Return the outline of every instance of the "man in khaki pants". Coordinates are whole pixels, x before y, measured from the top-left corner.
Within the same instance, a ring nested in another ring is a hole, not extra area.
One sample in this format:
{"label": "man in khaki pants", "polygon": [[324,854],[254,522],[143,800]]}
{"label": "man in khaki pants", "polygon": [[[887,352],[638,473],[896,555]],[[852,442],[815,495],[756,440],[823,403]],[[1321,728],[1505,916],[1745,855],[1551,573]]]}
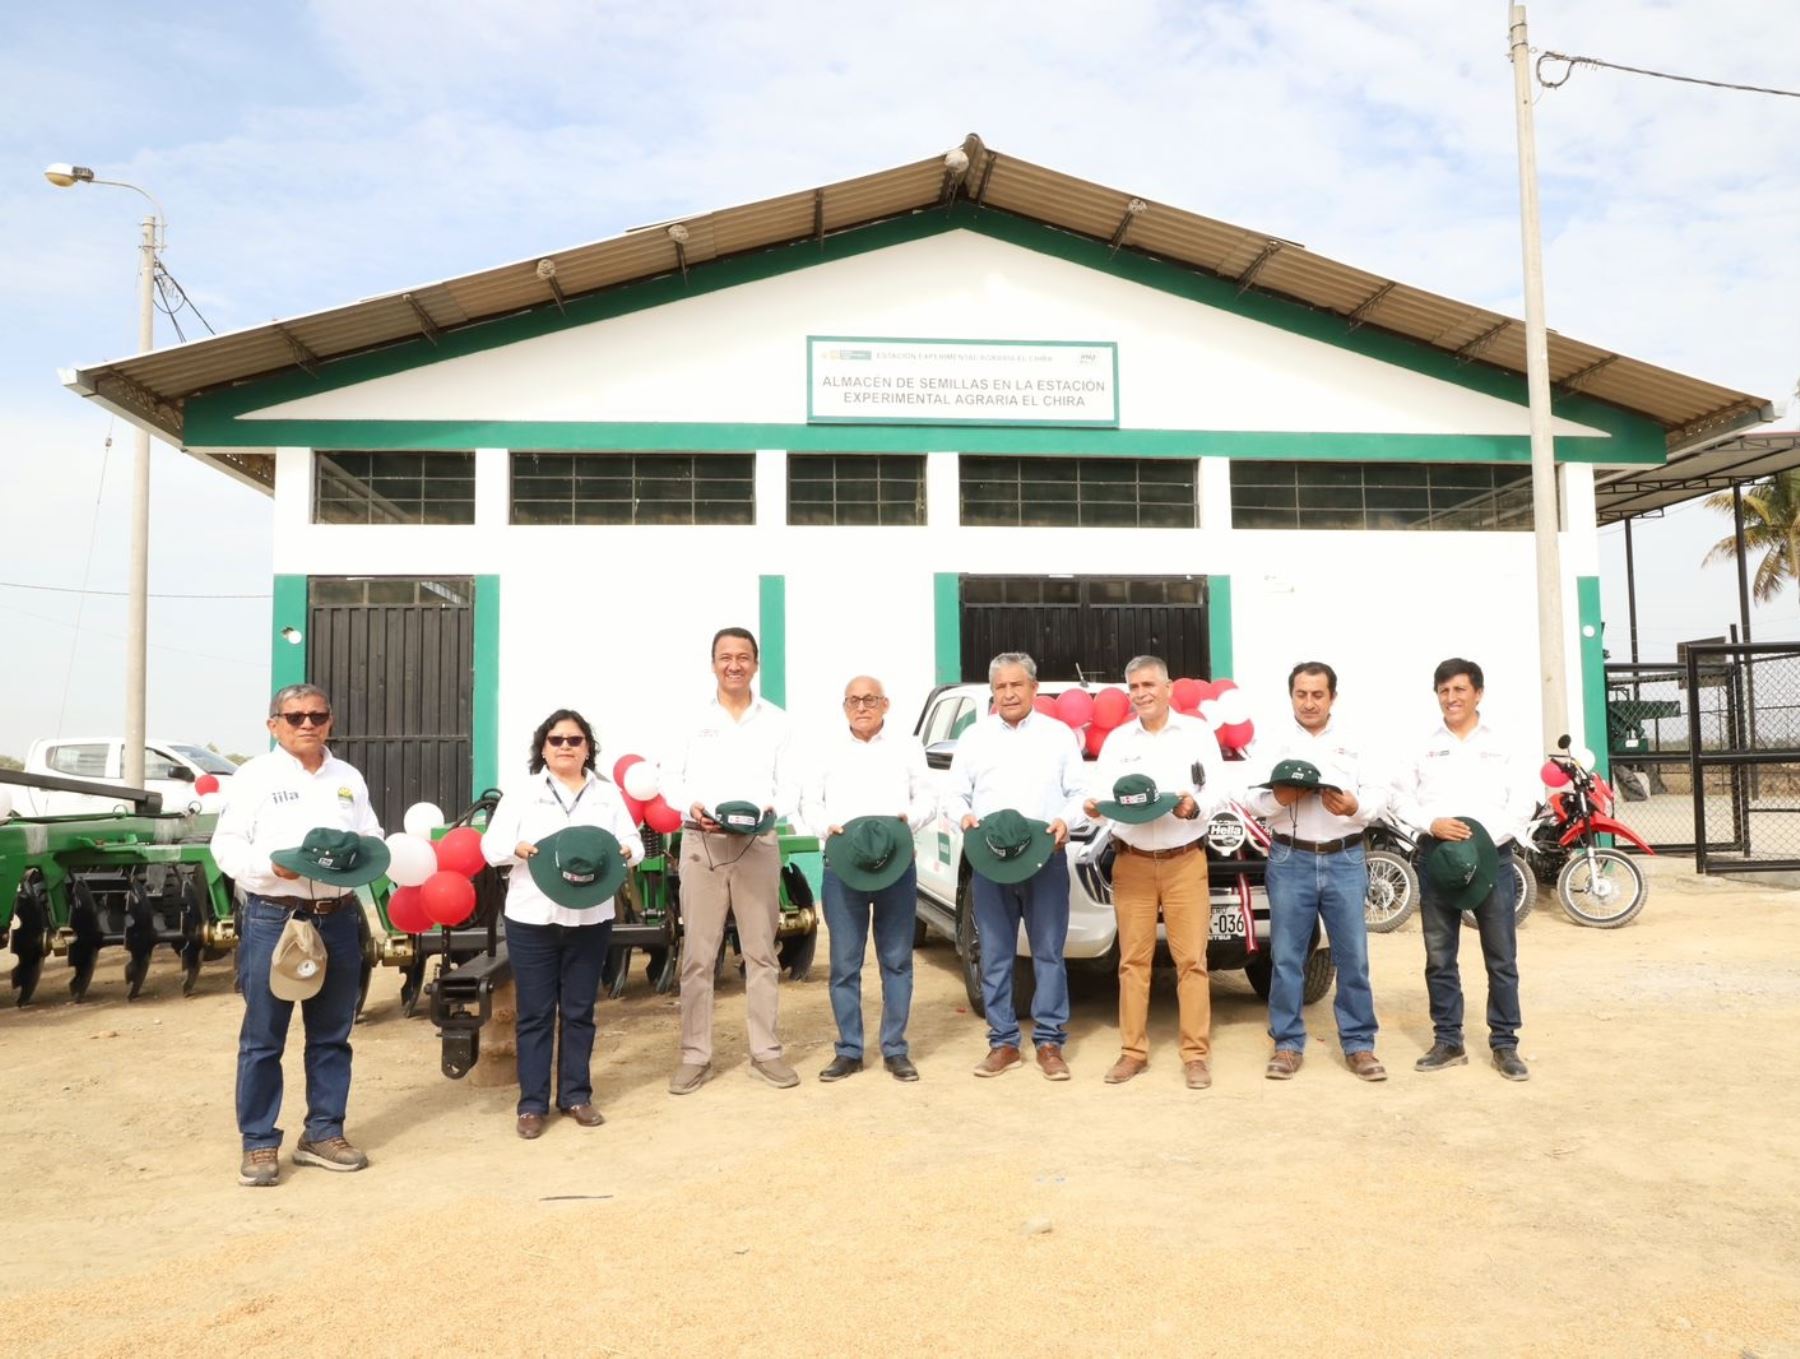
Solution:
{"label": "man in khaki pants", "polygon": [[777,817],[792,814],[795,800],[787,714],[750,690],[759,662],[754,635],[742,628],[724,628],[715,635],[711,654],[717,692],[693,721],[673,781],[671,804],[685,808],[679,879],[683,936],[680,981],[681,1061],[669,1084],[674,1095],[692,1093],[711,1076],[714,968],[728,913],[734,918],[746,968],[747,1021],[752,1073],[781,1089],[798,1085],[798,1075],[783,1060],[777,1029],[779,975],[775,944],[779,913],[779,846],[773,827]]}
{"label": "man in khaki pants", "polygon": [[1126,687],[1137,717],[1108,736],[1096,763],[1088,816],[1109,818],[1117,847],[1112,882],[1120,953],[1120,1057],[1105,1076],[1106,1083],[1124,1083],[1146,1070],[1148,1063],[1147,1015],[1160,912],[1178,975],[1180,1050],[1187,1087],[1200,1090],[1210,1086],[1210,996],[1206,957],[1211,915],[1205,836],[1210,813],[1225,800],[1220,750],[1206,723],[1171,711],[1171,682],[1163,660],[1141,655],[1126,666]]}

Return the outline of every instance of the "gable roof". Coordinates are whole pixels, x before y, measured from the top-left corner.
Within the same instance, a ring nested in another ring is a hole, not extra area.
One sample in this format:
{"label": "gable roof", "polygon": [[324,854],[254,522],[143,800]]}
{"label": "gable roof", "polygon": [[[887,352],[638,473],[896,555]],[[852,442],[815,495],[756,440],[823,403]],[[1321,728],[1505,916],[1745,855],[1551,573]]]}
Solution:
{"label": "gable roof", "polygon": [[[953,151],[861,177],[728,209],[639,228],[594,243],[144,354],[61,373],[66,387],[184,447],[184,405],[189,397],[296,369],[311,372],[334,360],[422,338],[434,345],[442,334],[527,311],[562,306],[567,299],[704,266],[709,262],[828,235],[917,212],[992,208],[1141,254],[1335,314],[1351,331],[1367,325],[1515,375],[1525,372],[1523,321],[1396,282],[1313,253],[1300,244],[1161,204],[1002,155],[971,134]],[[1549,371],[1557,394],[1577,392],[1650,418],[1663,428],[1670,454],[1773,416],[1769,401],[1551,333]],[[273,486],[273,456],[264,450],[189,449],[240,480],[266,490]]]}

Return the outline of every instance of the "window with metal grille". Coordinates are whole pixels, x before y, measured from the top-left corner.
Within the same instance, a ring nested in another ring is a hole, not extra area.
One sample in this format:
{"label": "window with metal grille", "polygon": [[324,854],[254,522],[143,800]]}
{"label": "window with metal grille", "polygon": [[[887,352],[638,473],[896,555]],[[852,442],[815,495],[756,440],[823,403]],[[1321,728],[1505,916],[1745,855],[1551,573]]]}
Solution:
{"label": "window with metal grille", "polygon": [[511,523],[518,525],[668,524],[750,524],[754,522],[754,455],[750,453],[710,453],[514,452],[511,458]]}
{"label": "window with metal grille", "polygon": [[917,526],[925,524],[925,456],[919,455],[825,453],[788,455],[788,524],[795,525]]}
{"label": "window with metal grille", "polygon": [[1233,527],[1245,529],[1277,528],[1464,531],[1529,530],[1532,525],[1530,470],[1528,465],[1467,463],[1250,461],[1234,460],[1231,466]]}
{"label": "window with metal grille", "polygon": [[1197,525],[1196,460],[1105,457],[1011,457],[964,454],[960,459],[961,522],[967,526],[1045,526],[1193,528]]}
{"label": "window with metal grille", "polygon": [[314,523],[349,524],[474,524],[475,493],[474,453],[318,451],[315,457]]}

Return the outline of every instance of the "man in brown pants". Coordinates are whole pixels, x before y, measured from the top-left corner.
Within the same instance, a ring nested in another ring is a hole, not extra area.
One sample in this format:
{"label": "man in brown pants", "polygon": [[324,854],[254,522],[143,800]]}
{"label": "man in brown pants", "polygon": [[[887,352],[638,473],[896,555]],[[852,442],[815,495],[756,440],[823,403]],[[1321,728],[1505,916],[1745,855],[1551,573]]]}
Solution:
{"label": "man in brown pants", "polygon": [[1119,943],[1121,1055],[1105,1076],[1106,1083],[1126,1083],[1148,1066],[1147,1015],[1160,912],[1178,975],[1180,1050],[1186,1085],[1195,1090],[1210,1086],[1210,995],[1206,956],[1211,914],[1205,837],[1209,815],[1224,798],[1220,748],[1206,723],[1170,710],[1171,682],[1162,659],[1141,655],[1126,666],[1126,686],[1137,717],[1108,736],[1095,767],[1093,788],[1098,796],[1085,805],[1088,816],[1109,818],[1117,848],[1112,877]]}
{"label": "man in brown pants", "polygon": [[750,686],[758,667],[757,643],[749,630],[727,627],[715,635],[711,654],[717,692],[697,716],[674,774],[671,803],[685,808],[679,876],[683,936],[680,979],[681,1061],[670,1082],[671,1094],[691,1094],[711,1076],[714,968],[728,913],[734,918],[746,968],[747,1021],[752,1073],[781,1089],[798,1085],[798,1075],[783,1060],[777,1029],[779,975],[775,944],[779,913],[779,850],[773,822],[794,809],[795,789],[789,753],[789,723],[784,711],[753,693]]}

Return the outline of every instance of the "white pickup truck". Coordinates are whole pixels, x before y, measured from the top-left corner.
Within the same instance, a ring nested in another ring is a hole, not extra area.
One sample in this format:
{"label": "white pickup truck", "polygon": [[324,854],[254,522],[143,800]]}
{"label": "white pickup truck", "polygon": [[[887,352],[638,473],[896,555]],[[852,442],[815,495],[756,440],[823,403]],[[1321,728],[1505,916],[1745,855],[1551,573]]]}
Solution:
{"label": "white pickup truck", "polygon": [[[230,760],[197,744],[154,739],[146,742],[144,787],[162,795],[164,811],[186,813],[202,811],[201,795],[195,791],[196,780],[210,773],[223,783],[237,772]],[[114,735],[44,738],[33,743],[26,757],[25,772],[123,786],[123,739]],[[132,810],[131,804],[98,795],[19,786],[15,793],[17,809],[23,815],[46,816]]]}
{"label": "white pickup truck", "polygon": [[[970,1006],[976,1014],[984,1014],[980,983],[980,948],[969,885],[972,870],[963,861],[961,827],[948,811],[947,772],[959,738],[969,725],[988,714],[990,695],[984,684],[941,686],[929,694],[915,730],[939,785],[940,815],[914,836],[918,877],[917,942],[930,930],[951,940],[957,947]],[[1208,970],[1243,970],[1258,994],[1266,998],[1271,978],[1268,906],[1262,885],[1266,838],[1251,816],[1234,806],[1213,816],[1206,838],[1213,898]],[[1070,923],[1064,954],[1069,967],[1116,975],[1118,960],[1116,917],[1111,902],[1112,845],[1109,831],[1089,825],[1072,832],[1068,857],[1071,875]],[[1329,992],[1335,971],[1324,938],[1316,932],[1304,975],[1303,1001],[1311,1005]],[[1015,994],[1021,1014],[1027,1010],[1033,977],[1028,962],[1015,970]],[[1017,958],[1029,959],[1029,945],[1022,927],[1014,949]],[[1045,682],[1038,693],[1051,697],[1075,685]],[[1159,926],[1158,965],[1172,965]]]}

